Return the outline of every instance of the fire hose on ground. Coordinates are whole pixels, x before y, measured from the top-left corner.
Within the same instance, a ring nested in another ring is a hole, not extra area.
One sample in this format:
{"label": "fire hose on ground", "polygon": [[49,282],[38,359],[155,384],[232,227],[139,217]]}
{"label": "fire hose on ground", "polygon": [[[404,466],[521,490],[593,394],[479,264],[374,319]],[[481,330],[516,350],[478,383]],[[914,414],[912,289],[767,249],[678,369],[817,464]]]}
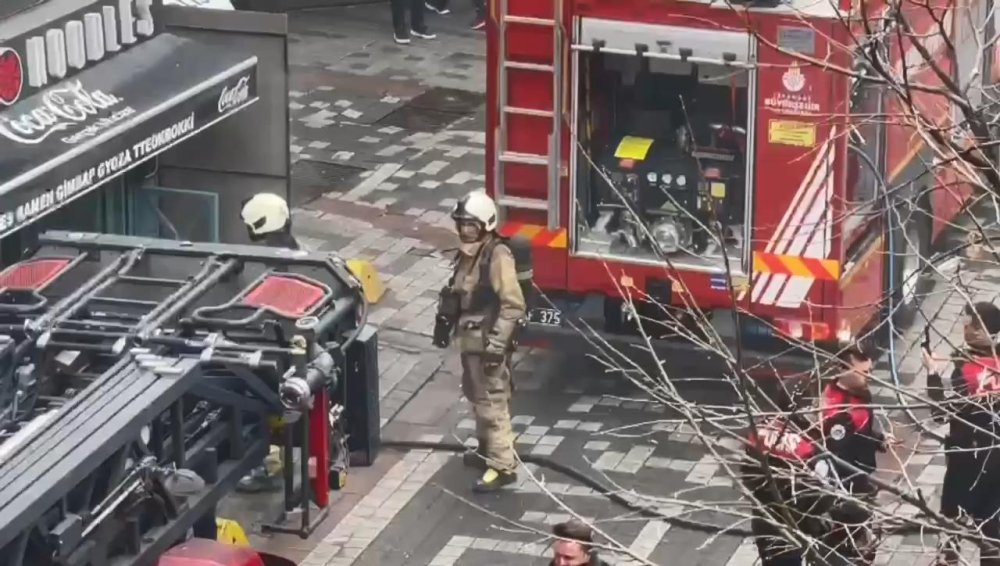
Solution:
{"label": "fire hose on ground", "polygon": [[[642,517],[661,521],[679,529],[710,534],[724,533],[745,538],[753,536],[752,530],[746,528],[721,526],[674,516],[668,516],[650,507],[636,503],[600,481],[573,467],[560,463],[549,457],[526,454],[520,456],[521,461],[554,471],[585,486],[619,506]],[[425,450],[461,454],[469,450],[465,445],[458,443],[389,439],[382,439],[381,447],[402,450]],[[940,436],[930,430],[917,418],[899,390],[902,384],[898,374],[894,343],[890,340],[889,352],[890,372],[897,398],[905,413],[923,433],[940,440]],[[882,529],[881,536],[931,534],[942,532],[941,528],[929,525],[906,524],[893,528]],[[936,255],[931,261],[932,265],[941,263],[959,254],[971,244],[964,244]],[[894,254],[890,254],[890,284],[894,279]],[[889,316],[890,335],[894,334],[894,324]],[[893,298],[889,297],[889,312],[894,311]],[[890,246],[893,237],[890,233]]]}
{"label": "fire hose on ground", "polygon": [[[642,517],[664,522],[678,529],[709,534],[727,534],[745,538],[754,536],[753,532],[746,528],[722,526],[664,514],[652,508],[636,503],[600,481],[573,467],[560,463],[549,457],[527,454],[518,456],[523,463],[536,465],[561,474],[585,486],[619,506]],[[459,443],[390,439],[382,439],[381,447],[400,450],[426,450],[461,454],[470,449],[466,446]],[[907,524],[894,528],[881,529],[881,536],[932,534],[940,532],[939,528],[928,525]]]}

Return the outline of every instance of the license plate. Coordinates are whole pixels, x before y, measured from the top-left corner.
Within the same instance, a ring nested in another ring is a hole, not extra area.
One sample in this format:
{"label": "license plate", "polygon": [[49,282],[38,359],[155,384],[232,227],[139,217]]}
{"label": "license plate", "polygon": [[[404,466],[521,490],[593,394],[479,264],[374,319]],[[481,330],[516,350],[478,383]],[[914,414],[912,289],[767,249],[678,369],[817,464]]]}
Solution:
{"label": "license plate", "polygon": [[561,312],[559,310],[550,308],[533,308],[529,314],[529,322],[549,326],[561,326],[562,322]]}

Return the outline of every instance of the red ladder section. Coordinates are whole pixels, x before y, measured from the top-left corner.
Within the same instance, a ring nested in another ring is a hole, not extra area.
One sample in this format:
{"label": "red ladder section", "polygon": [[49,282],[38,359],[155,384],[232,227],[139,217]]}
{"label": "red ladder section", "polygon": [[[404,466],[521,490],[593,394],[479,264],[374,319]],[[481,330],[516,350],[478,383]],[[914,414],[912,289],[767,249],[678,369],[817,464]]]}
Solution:
{"label": "red ladder section", "polygon": [[548,228],[554,230],[560,227],[560,187],[564,169],[561,165],[563,97],[563,0],[544,2],[536,0],[496,0],[498,75],[498,116],[494,153],[495,197],[503,219],[508,209],[546,211]]}

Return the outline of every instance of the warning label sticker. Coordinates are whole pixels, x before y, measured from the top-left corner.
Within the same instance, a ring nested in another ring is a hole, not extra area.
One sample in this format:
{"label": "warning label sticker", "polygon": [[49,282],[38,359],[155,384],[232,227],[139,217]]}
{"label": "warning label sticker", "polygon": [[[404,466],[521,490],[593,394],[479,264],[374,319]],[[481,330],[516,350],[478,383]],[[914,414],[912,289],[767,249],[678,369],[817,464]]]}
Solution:
{"label": "warning label sticker", "polygon": [[620,142],[615,153],[615,158],[620,159],[629,159],[639,161],[644,161],[654,141],[652,139],[630,136],[625,136]]}
{"label": "warning label sticker", "polygon": [[768,139],[770,143],[800,147],[810,148],[816,145],[817,132],[816,125],[812,123],[787,120],[769,120]]}

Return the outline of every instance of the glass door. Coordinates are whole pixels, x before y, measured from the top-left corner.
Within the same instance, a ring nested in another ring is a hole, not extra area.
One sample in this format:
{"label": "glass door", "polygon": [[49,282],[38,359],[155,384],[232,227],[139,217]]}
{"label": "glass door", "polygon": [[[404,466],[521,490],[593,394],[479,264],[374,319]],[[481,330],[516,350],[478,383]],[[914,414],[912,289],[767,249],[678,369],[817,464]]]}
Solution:
{"label": "glass door", "polygon": [[201,242],[219,242],[219,198],[216,192],[168,188],[146,185],[135,189],[132,193],[131,206],[131,234],[139,236]]}

